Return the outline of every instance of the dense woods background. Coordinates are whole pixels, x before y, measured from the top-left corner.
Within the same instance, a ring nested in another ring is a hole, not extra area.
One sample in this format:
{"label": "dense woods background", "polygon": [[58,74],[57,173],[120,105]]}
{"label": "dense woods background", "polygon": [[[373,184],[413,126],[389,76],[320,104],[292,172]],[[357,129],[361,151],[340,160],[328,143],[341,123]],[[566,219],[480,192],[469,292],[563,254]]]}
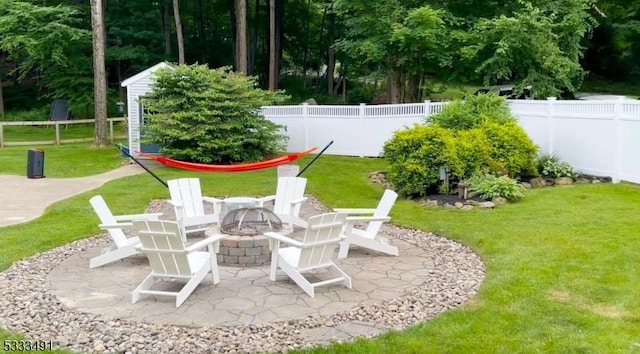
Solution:
{"label": "dense woods background", "polygon": [[[321,102],[408,102],[424,100],[439,90],[459,84],[484,85],[514,82],[519,89],[532,84],[535,97],[570,96],[580,90],[584,80],[635,83],[640,75],[640,2],[628,0],[541,0],[533,2],[506,0],[460,0],[447,2],[424,0],[157,0],[40,0],[28,1],[0,0],[0,112],[38,108],[48,109],[53,97],[69,98],[75,116],[94,117],[94,75],[102,76],[93,59],[97,44],[105,43],[104,59],[108,91],[107,109],[113,114],[116,109],[115,101],[124,97],[118,84],[124,79],[161,61],[208,64],[212,68],[227,66],[258,77],[261,86],[272,90],[285,89],[294,103],[312,97]],[[92,45],[92,29],[96,39],[96,20],[104,23],[98,30],[105,38]]]}

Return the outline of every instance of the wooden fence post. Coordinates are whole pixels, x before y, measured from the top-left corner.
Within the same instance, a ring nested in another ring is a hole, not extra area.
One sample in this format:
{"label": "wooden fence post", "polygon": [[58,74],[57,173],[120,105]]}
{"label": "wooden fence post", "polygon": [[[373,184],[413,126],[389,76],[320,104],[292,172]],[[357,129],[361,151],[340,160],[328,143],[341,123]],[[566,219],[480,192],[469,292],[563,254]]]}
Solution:
{"label": "wooden fence post", "polygon": [[56,145],[60,145],[60,132],[58,120],[54,122],[55,126],[55,143]]}

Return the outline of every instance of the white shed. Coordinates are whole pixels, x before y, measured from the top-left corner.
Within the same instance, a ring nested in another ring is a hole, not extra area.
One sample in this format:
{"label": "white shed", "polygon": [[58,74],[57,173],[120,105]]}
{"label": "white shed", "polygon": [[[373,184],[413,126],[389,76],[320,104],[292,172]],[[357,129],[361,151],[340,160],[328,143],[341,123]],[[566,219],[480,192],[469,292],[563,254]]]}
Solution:
{"label": "white shed", "polygon": [[137,74],[122,81],[121,86],[126,88],[127,92],[127,109],[128,123],[129,151],[131,155],[136,156],[138,152],[147,152],[149,153],[158,152],[158,145],[140,145],[141,126],[144,124],[144,110],[141,98],[151,91],[150,85],[154,72],[161,68],[173,68],[172,65],[166,62],[161,62]]}

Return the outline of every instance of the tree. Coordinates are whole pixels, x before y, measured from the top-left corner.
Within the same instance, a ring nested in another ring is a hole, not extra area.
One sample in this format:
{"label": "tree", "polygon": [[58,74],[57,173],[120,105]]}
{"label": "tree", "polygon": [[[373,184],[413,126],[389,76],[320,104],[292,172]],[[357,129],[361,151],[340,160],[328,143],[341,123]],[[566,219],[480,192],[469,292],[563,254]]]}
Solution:
{"label": "tree", "polygon": [[284,101],[285,97],[282,93],[260,90],[255,79],[233,71],[228,67],[211,70],[205,65],[181,65],[171,69],[160,69],[155,74],[155,80],[152,84],[152,92],[145,98],[145,107],[151,112],[145,138],[150,142],[160,144],[164,155],[181,160],[208,163],[225,163],[257,161],[284,150],[286,138],[279,131],[279,127],[256,112],[262,106]]}
{"label": "tree", "polygon": [[388,96],[391,103],[414,101],[419,98],[418,89],[429,75],[437,75],[450,72],[446,70],[450,65],[450,54],[447,50],[448,44],[447,29],[442,18],[445,13],[427,6],[408,8],[397,0],[386,0],[374,3],[361,0],[338,0],[335,4],[337,12],[341,14],[347,27],[347,36],[338,42],[337,47],[345,52],[358,63],[381,68],[388,77]]}
{"label": "tree", "polygon": [[500,16],[492,19],[480,20],[475,28],[470,45],[465,48],[467,54],[478,60],[477,73],[481,74],[486,84],[495,84],[503,80],[517,82],[519,89],[531,84],[534,97],[558,96],[564,91],[575,93],[582,83],[584,72],[579,62],[584,50],[581,44],[581,40],[594,23],[588,12],[589,8],[589,0],[564,0],[545,6],[538,7],[523,1],[523,8],[510,16]]}
{"label": "tree", "polygon": [[104,147],[109,143],[107,137],[107,88],[105,62],[105,36],[103,10],[103,4],[102,0],[91,0],[91,14],[92,32],[93,54],[94,78],[94,90],[95,128],[94,145],[98,147]]}
{"label": "tree", "polygon": [[182,25],[179,8],[179,0],[173,0],[173,9],[176,28],[177,46],[178,44],[179,61],[178,59],[179,64],[184,64],[185,60],[184,41],[182,29]]}
{"label": "tree", "polygon": [[[63,69],[69,66],[69,58],[74,49],[88,43],[89,32],[79,28],[78,12],[69,6],[58,6],[52,7],[35,5],[29,2],[10,0],[0,0],[0,49],[8,62],[16,63],[16,77],[19,82],[31,74],[41,74],[52,68]],[[0,65],[0,83],[5,75],[1,71],[5,70],[5,65]],[[4,102],[1,88],[0,91],[0,106],[4,106]]]}
{"label": "tree", "polygon": [[247,65],[248,63],[247,28],[247,13],[246,0],[235,0],[236,16],[236,70],[247,75],[248,71]]}
{"label": "tree", "polygon": [[268,73],[269,81],[269,90],[274,92],[277,88],[277,76],[276,72],[277,68],[276,35],[276,0],[269,0],[269,75]]}

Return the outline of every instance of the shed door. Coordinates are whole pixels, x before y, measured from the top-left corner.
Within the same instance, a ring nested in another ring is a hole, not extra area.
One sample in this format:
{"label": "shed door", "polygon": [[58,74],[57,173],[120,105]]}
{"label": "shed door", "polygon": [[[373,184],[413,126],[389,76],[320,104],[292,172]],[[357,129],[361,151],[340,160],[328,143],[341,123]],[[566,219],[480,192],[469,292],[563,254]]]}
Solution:
{"label": "shed door", "polygon": [[160,144],[155,144],[145,143],[144,141],[145,135],[145,131],[148,124],[148,115],[149,111],[145,109],[144,104],[144,97],[141,96],[138,100],[138,110],[140,133],[140,138],[141,142],[140,146],[141,152],[146,153],[160,153]]}

